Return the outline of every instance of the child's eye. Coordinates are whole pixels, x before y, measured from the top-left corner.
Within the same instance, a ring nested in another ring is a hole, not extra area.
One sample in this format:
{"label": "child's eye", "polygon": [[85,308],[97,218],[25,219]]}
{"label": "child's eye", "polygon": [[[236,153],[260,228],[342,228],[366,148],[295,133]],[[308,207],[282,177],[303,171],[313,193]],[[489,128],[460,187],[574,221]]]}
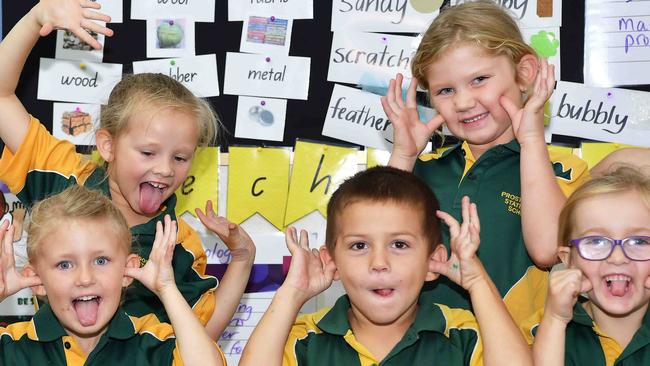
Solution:
{"label": "child's eye", "polygon": [[397,240],[393,242],[392,241],[391,246],[397,249],[405,249],[409,247],[408,243],[404,242],[406,241],[399,240]]}
{"label": "child's eye", "polygon": [[480,85],[481,83],[489,78],[488,76],[480,76],[478,77],[477,77],[472,80],[472,84],[475,85]]}
{"label": "child's eye", "polygon": [[436,95],[448,95],[452,93],[453,93],[453,88],[442,88],[437,91]]}
{"label": "child's eye", "polygon": [[152,156],[153,154],[152,152],[148,151],[141,151],[141,154],[144,156]]}
{"label": "child's eye", "polygon": [[62,261],[57,264],[57,268],[63,270],[67,270],[72,268],[72,265],[70,261]]}
{"label": "child's eye", "polygon": [[367,248],[368,246],[366,243],[362,242],[356,242],[352,244],[351,247],[352,250],[363,250]]}
{"label": "child's eye", "polygon": [[185,157],[181,156],[175,156],[174,159],[179,162],[185,162],[189,160]]}
{"label": "child's eye", "polygon": [[95,264],[101,266],[105,265],[109,263],[109,259],[105,257],[99,257],[95,259]]}

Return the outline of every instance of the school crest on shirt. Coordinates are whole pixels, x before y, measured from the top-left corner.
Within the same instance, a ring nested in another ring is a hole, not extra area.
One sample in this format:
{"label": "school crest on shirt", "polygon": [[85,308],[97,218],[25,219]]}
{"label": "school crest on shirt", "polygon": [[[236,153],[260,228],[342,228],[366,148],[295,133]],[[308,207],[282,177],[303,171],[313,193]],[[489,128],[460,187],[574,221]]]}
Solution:
{"label": "school crest on shirt", "polygon": [[503,201],[507,208],[507,211],[513,214],[517,215],[521,215],[521,196],[513,194],[508,192],[502,191],[501,193],[501,197]]}
{"label": "school crest on shirt", "polygon": [[572,181],[572,175],[573,169],[571,168],[565,170],[563,163],[558,161],[559,162],[553,162],[552,164],[555,176],[558,178],[568,181]]}

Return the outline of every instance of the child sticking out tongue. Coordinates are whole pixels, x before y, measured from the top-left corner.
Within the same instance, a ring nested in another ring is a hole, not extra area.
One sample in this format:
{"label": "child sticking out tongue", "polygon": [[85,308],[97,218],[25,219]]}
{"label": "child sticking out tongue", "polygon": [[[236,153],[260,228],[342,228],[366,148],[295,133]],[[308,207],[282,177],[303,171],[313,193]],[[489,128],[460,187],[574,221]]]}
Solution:
{"label": "child sticking out tongue", "polygon": [[151,183],[145,182],[140,185],[140,202],[139,200],[140,210],[145,214],[152,214],[156,213],[159,209],[162,203],[163,197],[163,189],[154,187]]}

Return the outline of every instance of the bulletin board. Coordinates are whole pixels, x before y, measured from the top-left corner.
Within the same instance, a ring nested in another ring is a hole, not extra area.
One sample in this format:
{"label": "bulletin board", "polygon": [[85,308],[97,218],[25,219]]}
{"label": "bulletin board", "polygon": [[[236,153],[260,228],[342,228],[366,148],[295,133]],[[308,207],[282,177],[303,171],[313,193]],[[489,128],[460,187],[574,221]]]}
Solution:
{"label": "bulletin board", "polygon": [[[313,9],[314,19],[295,20],[289,55],[311,57],[308,100],[288,100],[286,110],[286,123],[283,141],[269,141],[234,138],[237,96],[221,94],[217,97],[208,98],[220,115],[225,131],[218,140],[222,151],[233,145],[276,146],[293,146],[297,138],[342,144],[342,141],[321,135],[324,121],[334,84],[327,81],[329,55],[332,42],[331,21],[332,3],[328,1],[314,1]],[[216,53],[219,84],[223,90],[226,52],[239,52],[239,45],[242,29],[242,22],[228,22],[227,1],[216,1],[215,23],[196,23],[196,55]],[[584,0],[564,1],[562,6],[561,53],[561,80],[582,83],[583,77]],[[131,0],[124,0],[124,23],[110,25],[116,34],[105,43],[104,63],[123,63],[125,73],[131,72],[131,62],[146,59],[145,21],[130,20],[129,12]],[[17,89],[17,95],[30,112],[51,128],[52,102],[36,99],[39,64],[39,57],[54,57],[55,37],[50,36],[40,40],[28,58]],[[2,3],[2,20],[3,34],[7,33],[11,28],[38,1],[27,0]],[[556,136],[557,141],[578,144],[576,139]],[[650,85],[632,86],[630,89],[650,91]]]}

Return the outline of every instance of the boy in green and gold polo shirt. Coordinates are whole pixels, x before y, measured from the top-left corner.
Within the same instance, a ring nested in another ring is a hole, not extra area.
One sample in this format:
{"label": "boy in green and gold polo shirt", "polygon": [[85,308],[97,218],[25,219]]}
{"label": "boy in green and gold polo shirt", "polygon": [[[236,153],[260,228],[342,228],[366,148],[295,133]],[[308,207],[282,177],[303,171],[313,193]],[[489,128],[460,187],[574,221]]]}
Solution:
{"label": "boy in green and gold polo shirt", "polygon": [[[5,223],[0,226],[0,240],[2,247],[0,258],[0,301],[26,287],[31,287],[35,294],[47,298],[47,303],[38,310],[31,321],[16,323],[0,330],[0,365],[19,365],[226,365],[223,355],[209,336],[177,288],[171,263],[176,241],[177,224],[165,215],[164,224],[157,223],[155,240],[147,263],[141,268],[138,255],[131,253],[131,232],[122,214],[104,194],[74,184],[61,193],[41,201],[33,208],[29,227],[27,248],[29,263],[21,274],[15,268],[12,246],[12,236],[14,228]],[[173,325],[161,323],[153,313],[140,317],[129,316],[120,306],[123,288],[129,285],[135,278],[160,298]]]}
{"label": "boy in green and gold polo shirt", "polygon": [[[500,296],[475,254],[479,243],[479,222],[476,208],[466,197],[462,202],[463,221],[462,226],[449,215],[438,211],[437,199],[426,184],[410,173],[394,168],[380,167],[363,171],[343,183],[333,195],[328,205],[326,244],[319,252],[310,248],[304,229],[298,238],[295,229],[289,228],[286,235],[287,245],[293,257],[287,278],[276,294],[271,305],[254,331],[244,351],[240,365],[388,365],[483,365],[531,365],[530,353],[519,331],[510,317]],[[468,310],[454,309],[428,301],[419,295],[424,282],[436,279],[442,273],[468,290],[475,304],[476,318]],[[333,279],[341,280],[347,294],[341,297],[332,308],[295,318],[300,308],[307,300],[328,288]],[[449,225],[452,238],[452,254],[448,260],[446,248],[440,244],[440,229],[437,216]],[[502,349],[509,349],[505,358]]]}

